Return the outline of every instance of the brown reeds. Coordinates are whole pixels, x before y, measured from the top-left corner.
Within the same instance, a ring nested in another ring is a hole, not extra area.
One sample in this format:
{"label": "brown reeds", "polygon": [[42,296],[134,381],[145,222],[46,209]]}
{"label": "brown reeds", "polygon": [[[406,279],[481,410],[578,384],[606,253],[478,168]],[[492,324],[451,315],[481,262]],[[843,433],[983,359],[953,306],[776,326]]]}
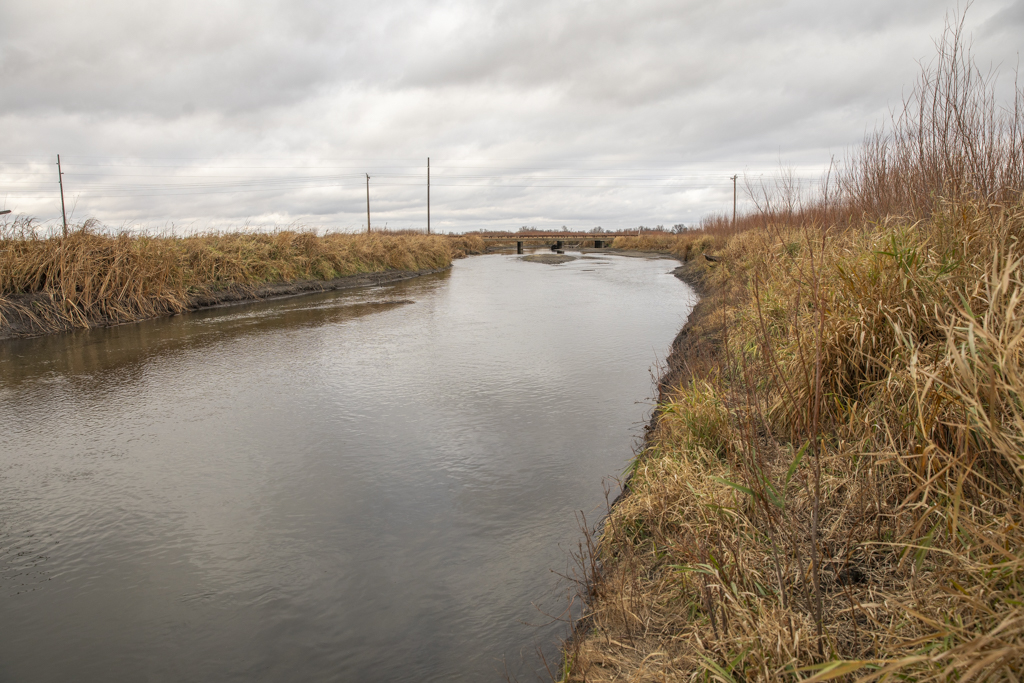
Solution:
{"label": "brown reeds", "polygon": [[843,177],[845,198],[851,209],[874,218],[888,215],[924,216],[941,209],[941,202],[971,202],[981,206],[1015,203],[1024,184],[1024,91],[1015,86],[1014,99],[1002,107],[997,101],[993,84],[995,74],[983,74],[972,60],[962,18],[951,25],[937,43],[937,55],[933,66],[922,71],[910,98],[888,128],[872,134],[853,157],[850,169]]}
{"label": "brown reeds", "polygon": [[939,55],[890,131],[870,137],[854,165],[815,200],[787,200],[785,188],[764,192],[758,217],[714,246],[718,261],[693,260],[689,268],[703,279],[707,296],[692,321],[687,354],[711,345],[715,352],[697,363],[677,355],[678,380],[663,393],[644,448],[633,464],[628,493],[608,514],[583,580],[589,593],[585,626],[567,646],[566,681],[687,680],[746,681],[807,680],[1019,681],[1024,675],[1024,229],[1020,89],[1014,106],[999,110],[962,46],[962,23],[954,23],[939,45]]}
{"label": "brown reeds", "polygon": [[349,234],[286,230],[267,233],[240,232],[199,234],[181,238],[105,231],[92,220],[77,226],[66,235],[42,236],[30,220],[18,220],[0,226],[0,326],[17,319],[20,333],[29,334],[130,321],[184,311],[228,288],[255,290],[259,285],[316,280],[329,280],[367,273],[439,269],[450,265],[453,259],[484,250],[480,238],[379,233]]}

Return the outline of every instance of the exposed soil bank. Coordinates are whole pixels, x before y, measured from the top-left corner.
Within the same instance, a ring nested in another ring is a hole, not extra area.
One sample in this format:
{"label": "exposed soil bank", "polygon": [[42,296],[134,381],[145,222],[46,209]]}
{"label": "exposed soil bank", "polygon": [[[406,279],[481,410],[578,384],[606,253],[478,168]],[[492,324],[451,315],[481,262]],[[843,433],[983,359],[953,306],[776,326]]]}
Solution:
{"label": "exposed soil bank", "polygon": [[[327,280],[306,280],[268,284],[257,286],[233,285],[221,290],[190,296],[185,312],[249,302],[282,298],[304,294],[382,285],[449,270],[451,266],[411,271],[396,270],[361,274]],[[4,319],[0,321],[0,340],[64,332],[85,327],[105,327],[176,315],[178,312],[169,312],[161,315],[142,317],[130,321],[114,320],[103,318],[87,321],[87,325],[71,325],[61,316],[47,315],[61,307],[59,300],[48,292],[8,297],[9,311]],[[45,320],[56,329],[40,329],[39,319]]]}
{"label": "exposed soil bank", "polygon": [[[686,322],[674,339],[665,362],[665,369],[658,381],[658,406],[667,398],[666,391],[669,387],[677,387],[689,380],[698,363],[705,366],[716,358],[722,343],[723,326],[720,319],[716,325],[712,317],[718,297],[707,281],[707,265],[700,260],[685,261],[673,271],[673,275],[690,286],[700,296]],[[648,427],[648,433],[656,422],[653,414]]]}
{"label": "exposed soil bank", "polygon": [[195,297],[192,310],[255,300],[274,299],[303,294],[372,286],[377,286],[450,270],[450,266],[446,267],[413,271],[389,271],[361,274],[328,280],[308,280],[265,285],[251,291],[241,286],[235,286],[225,290],[208,295]]}

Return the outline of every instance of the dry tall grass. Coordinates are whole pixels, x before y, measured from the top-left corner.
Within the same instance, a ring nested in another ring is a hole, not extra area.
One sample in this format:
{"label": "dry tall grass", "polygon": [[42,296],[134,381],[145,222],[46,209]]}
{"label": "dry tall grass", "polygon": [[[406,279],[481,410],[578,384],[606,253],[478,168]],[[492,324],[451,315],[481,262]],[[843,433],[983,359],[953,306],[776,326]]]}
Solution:
{"label": "dry tall grass", "polygon": [[716,263],[694,260],[690,266],[707,284],[708,295],[695,317],[675,384],[665,390],[643,451],[634,462],[628,494],[613,508],[590,555],[581,558],[589,612],[565,654],[567,681],[1021,680],[1024,674],[1024,185],[1021,171],[1021,90],[1013,107],[996,109],[963,50],[957,25],[940,44],[940,57],[893,128],[868,140],[851,172],[838,178],[838,191],[797,207],[770,193],[758,226],[723,239]]}
{"label": "dry tall grass", "polygon": [[611,248],[635,251],[655,252],[671,254],[683,261],[688,261],[701,255],[722,248],[732,236],[756,227],[765,227],[765,218],[762,213],[739,216],[734,223],[729,217],[722,215],[713,215],[705,217],[696,228],[680,233],[654,232],[644,232],[639,235],[615,237]]}
{"label": "dry tall grass", "polygon": [[26,330],[33,333],[129,321],[188,310],[198,298],[232,287],[255,288],[262,284],[328,279],[393,270],[414,271],[447,267],[456,258],[484,250],[480,238],[378,233],[318,235],[309,231],[280,231],[272,233],[222,233],[177,237],[162,237],[102,231],[93,221],[78,226],[66,236],[40,237],[30,221],[20,220],[0,226],[0,326],[11,317],[30,322]]}

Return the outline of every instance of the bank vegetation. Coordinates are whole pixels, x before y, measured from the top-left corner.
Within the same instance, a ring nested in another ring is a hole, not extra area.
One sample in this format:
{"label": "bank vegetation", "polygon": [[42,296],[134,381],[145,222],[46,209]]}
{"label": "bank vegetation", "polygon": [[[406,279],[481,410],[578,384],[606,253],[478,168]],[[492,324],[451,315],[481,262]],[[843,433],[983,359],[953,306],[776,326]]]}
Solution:
{"label": "bank vegetation", "polygon": [[304,292],[344,285],[345,281],[378,274],[408,274],[448,268],[454,259],[484,251],[481,238],[407,233],[318,234],[314,231],[232,232],[171,236],[159,236],[106,230],[93,220],[72,227],[67,234],[42,235],[32,220],[20,219],[0,225],[0,336],[27,335],[133,321],[181,312],[227,300],[260,298],[267,286],[300,283]]}
{"label": "bank vegetation", "polygon": [[1007,107],[998,105],[989,81],[976,70],[955,24],[939,42],[939,54],[890,125],[870,137],[843,169],[831,173],[815,196],[802,198],[790,179],[750,188],[758,209],[734,225],[718,217],[691,234],[617,238],[615,247],[677,253],[703,298],[676,343],[644,447],[631,466],[626,492],[580,555],[586,610],[565,650],[564,681],[1021,681],[1024,675],[1024,95],[1018,87]]}

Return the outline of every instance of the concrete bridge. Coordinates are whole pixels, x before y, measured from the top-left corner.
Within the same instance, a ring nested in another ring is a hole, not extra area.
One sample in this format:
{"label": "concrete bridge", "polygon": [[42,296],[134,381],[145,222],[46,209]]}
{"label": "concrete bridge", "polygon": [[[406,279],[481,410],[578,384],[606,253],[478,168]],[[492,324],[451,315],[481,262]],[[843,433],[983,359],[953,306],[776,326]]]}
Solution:
{"label": "concrete bridge", "polygon": [[536,233],[484,233],[480,235],[485,242],[506,243],[516,242],[517,254],[523,254],[524,243],[530,242],[548,244],[553,251],[559,252],[563,250],[566,244],[571,243],[575,246],[585,246],[585,242],[593,242],[594,248],[601,248],[609,246],[616,236],[637,236],[640,231],[624,231],[622,232],[588,233],[568,232]]}

